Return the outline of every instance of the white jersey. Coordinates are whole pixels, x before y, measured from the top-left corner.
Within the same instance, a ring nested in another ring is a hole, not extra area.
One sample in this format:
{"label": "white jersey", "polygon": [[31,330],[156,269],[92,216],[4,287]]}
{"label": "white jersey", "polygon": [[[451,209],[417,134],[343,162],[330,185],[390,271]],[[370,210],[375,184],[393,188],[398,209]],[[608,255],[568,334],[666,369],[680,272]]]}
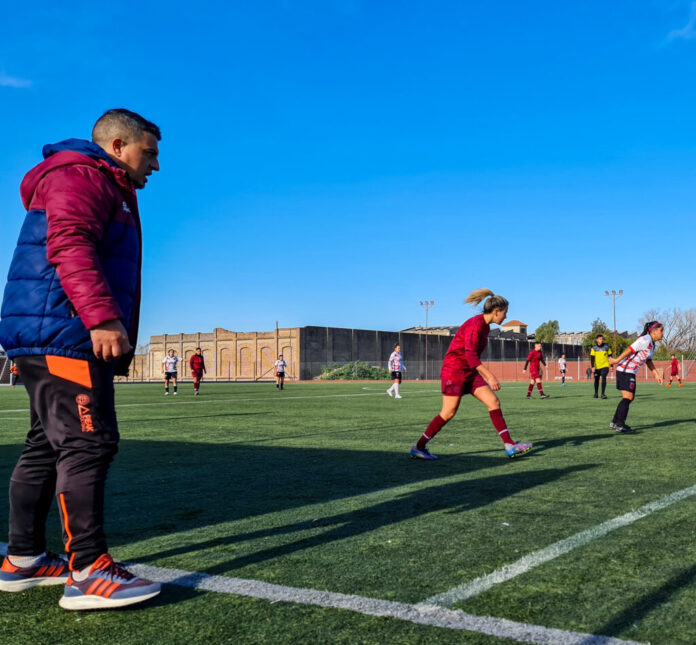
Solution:
{"label": "white jersey", "polygon": [[618,371],[636,374],[642,365],[648,360],[652,359],[655,347],[654,341],[650,335],[647,334],[638,338],[630,347],[632,353],[617,364],[616,369]]}
{"label": "white jersey", "polygon": [[406,369],[405,363],[403,361],[401,353],[394,351],[390,356],[388,363],[388,369],[392,372],[396,372],[405,371]]}
{"label": "white jersey", "polygon": [[275,369],[276,367],[276,372],[284,372],[287,365],[286,361],[284,360],[278,360],[274,362]]}
{"label": "white jersey", "polygon": [[566,371],[566,359],[564,358],[559,358],[558,361],[560,371]]}
{"label": "white jersey", "polygon": [[177,372],[177,363],[183,360],[179,356],[175,355],[176,356],[167,356],[163,359],[162,364],[163,362],[165,372]]}

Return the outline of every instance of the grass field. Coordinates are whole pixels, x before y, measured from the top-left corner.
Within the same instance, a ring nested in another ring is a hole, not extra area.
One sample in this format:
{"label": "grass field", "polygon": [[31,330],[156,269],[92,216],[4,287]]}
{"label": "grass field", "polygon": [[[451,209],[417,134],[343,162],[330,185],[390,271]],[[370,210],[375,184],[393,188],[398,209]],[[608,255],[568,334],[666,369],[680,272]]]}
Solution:
{"label": "grass field", "polygon": [[[507,460],[484,407],[468,396],[455,419],[430,444],[438,462],[411,460],[407,451],[440,407],[438,384],[402,384],[402,401],[386,397],[386,384],[289,384],[282,393],[269,384],[204,384],[198,399],[183,385],[178,397],[163,397],[161,385],[129,385],[116,388],[122,446],[110,473],[106,527],[113,556],[161,579],[174,579],[155,600],[137,609],[73,614],[57,607],[62,587],[37,588],[20,594],[0,594],[0,642],[9,644],[88,643],[506,643],[510,642],[609,643],[614,639],[658,643],[696,643],[696,571],[694,446],[696,442],[696,403],[692,388],[660,388],[655,384],[640,384],[628,421],[639,434],[618,436],[608,428],[619,394],[610,388],[608,401],[592,399],[589,384],[549,385],[550,400],[525,400],[523,384],[505,384],[499,395],[514,439],[535,442],[535,452],[520,460]],[[0,541],[7,535],[7,483],[29,423],[25,390],[1,388],[0,401]],[[51,549],[61,551],[58,517],[50,517]]]}

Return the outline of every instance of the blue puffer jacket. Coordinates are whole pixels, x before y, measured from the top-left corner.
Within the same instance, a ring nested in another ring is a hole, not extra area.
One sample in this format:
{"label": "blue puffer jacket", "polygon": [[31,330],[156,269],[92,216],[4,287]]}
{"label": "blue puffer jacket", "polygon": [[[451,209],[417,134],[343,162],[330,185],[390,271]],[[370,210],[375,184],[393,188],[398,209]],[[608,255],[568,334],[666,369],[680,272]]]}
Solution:
{"label": "blue puffer jacket", "polygon": [[[139,319],[141,258],[141,231],[135,190],[125,171],[116,165],[101,147],[88,141],[72,139],[43,147],[44,160],[25,176],[20,191],[27,212],[10,268],[0,315],[0,342],[10,357],[47,354],[94,360],[89,330],[104,322],[120,319],[128,331],[130,343],[135,348]],[[117,375],[125,373],[132,358],[131,354],[122,358],[115,367]]]}

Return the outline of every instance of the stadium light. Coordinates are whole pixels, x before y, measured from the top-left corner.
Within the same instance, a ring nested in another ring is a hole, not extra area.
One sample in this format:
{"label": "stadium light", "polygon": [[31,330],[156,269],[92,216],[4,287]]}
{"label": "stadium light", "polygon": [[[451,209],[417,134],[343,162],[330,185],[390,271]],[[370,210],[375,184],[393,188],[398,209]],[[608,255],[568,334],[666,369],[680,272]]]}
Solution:
{"label": "stadium light", "polygon": [[428,381],[428,334],[429,336],[428,327],[428,313],[430,307],[434,306],[435,302],[432,300],[426,300],[424,301],[420,301],[420,305],[424,307],[426,312],[426,320],[425,331],[426,335],[425,348],[425,380]]}
{"label": "stadium light", "polygon": [[613,303],[613,353],[616,357],[617,336],[616,317],[616,298],[617,298],[623,295],[623,290],[616,291],[616,290],[609,291],[605,289],[605,296],[612,297]]}

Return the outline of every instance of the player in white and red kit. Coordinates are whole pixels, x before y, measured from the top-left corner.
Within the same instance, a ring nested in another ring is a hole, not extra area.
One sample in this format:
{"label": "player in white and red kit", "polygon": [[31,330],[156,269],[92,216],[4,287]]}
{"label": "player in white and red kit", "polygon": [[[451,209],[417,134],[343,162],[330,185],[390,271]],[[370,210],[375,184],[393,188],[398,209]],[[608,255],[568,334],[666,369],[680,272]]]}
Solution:
{"label": "player in white and red kit", "polygon": [[542,350],[542,343],[535,343],[535,348],[529,354],[522,372],[525,373],[529,365],[530,378],[530,382],[527,393],[526,398],[530,400],[535,382],[539,391],[541,399],[549,398],[549,395],[544,393],[541,381],[540,364],[546,365]]}
{"label": "player in white and red kit", "polygon": [[616,365],[616,387],[621,391],[622,399],[618,405],[613,419],[609,427],[619,433],[628,434],[635,434],[634,430],[625,424],[630,404],[634,398],[636,387],[636,374],[644,363],[653,373],[658,383],[662,386],[663,380],[661,375],[656,369],[652,360],[656,342],[662,339],[664,334],[664,326],[657,321],[651,321],[645,324],[642,335],[617,357],[609,359],[610,365]]}
{"label": "player in white and red kit", "polygon": [[170,349],[162,362],[162,369],[164,374],[165,386],[165,396],[169,396],[169,384],[170,380],[173,381],[173,392],[175,397],[177,393],[178,363],[182,361],[180,357],[176,355],[176,350]]}
{"label": "player in white and red kit", "polygon": [[287,362],[283,359],[283,355],[280,354],[277,361],[274,362],[274,366],[276,378],[276,387],[281,390],[284,389],[285,370],[287,366]]}
{"label": "player in white and red kit", "polygon": [[390,356],[388,363],[388,370],[390,371],[393,382],[392,386],[387,390],[387,394],[397,399],[402,399],[399,390],[402,378],[402,372],[407,370],[401,354],[401,348],[398,343],[394,348],[394,350]]}
{"label": "player in white and red kit", "polygon": [[679,387],[682,387],[683,385],[681,377],[679,374],[679,361],[673,353],[671,356],[671,366],[670,379],[668,384],[666,384],[667,387],[671,387],[672,382],[675,377],[679,380]]}
{"label": "player in white and red kit", "polygon": [[477,304],[486,299],[483,308],[484,313],[470,318],[460,328],[451,343],[444,360],[441,372],[441,388],[443,399],[441,412],[431,422],[410,453],[412,457],[428,460],[438,459],[427,450],[427,444],[447,422],[455,416],[463,395],[471,394],[487,406],[491,420],[504,444],[506,454],[511,458],[523,455],[532,449],[532,444],[514,442],[511,438],[500,408],[500,401],[494,392],[500,389],[499,380],[481,363],[480,356],[486,347],[491,323],[501,324],[506,317],[509,304],[505,297],[494,295],[489,289],[480,289],[470,293],[464,302]]}

